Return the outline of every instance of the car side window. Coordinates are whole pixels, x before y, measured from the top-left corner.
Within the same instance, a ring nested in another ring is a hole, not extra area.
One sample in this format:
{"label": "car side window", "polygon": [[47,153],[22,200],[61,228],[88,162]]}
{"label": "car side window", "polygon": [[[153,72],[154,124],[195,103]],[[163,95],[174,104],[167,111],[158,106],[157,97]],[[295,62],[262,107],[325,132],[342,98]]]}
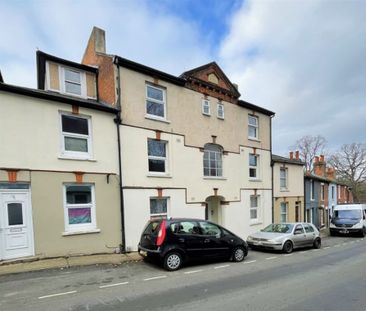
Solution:
{"label": "car side window", "polygon": [[295,234],[299,234],[304,233],[304,229],[303,229],[302,225],[297,225],[295,228]]}
{"label": "car side window", "polygon": [[174,223],[170,225],[171,231],[175,234],[183,235],[190,234],[200,234],[200,229],[197,223],[193,222],[185,221],[182,222]]}
{"label": "car side window", "polygon": [[309,233],[314,232],[314,228],[310,225],[304,225],[306,233]]}
{"label": "car side window", "polygon": [[202,234],[205,235],[220,237],[221,235],[221,229],[217,226],[213,224],[206,222],[199,222],[200,228],[201,226]]}

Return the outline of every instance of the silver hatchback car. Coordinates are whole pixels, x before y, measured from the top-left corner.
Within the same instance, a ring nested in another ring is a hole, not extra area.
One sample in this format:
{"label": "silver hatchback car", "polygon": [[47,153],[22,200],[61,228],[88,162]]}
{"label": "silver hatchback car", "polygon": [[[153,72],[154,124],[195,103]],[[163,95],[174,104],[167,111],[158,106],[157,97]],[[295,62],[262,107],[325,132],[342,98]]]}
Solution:
{"label": "silver hatchback car", "polygon": [[321,248],[321,242],[320,233],[314,225],[309,223],[279,223],[277,224],[271,224],[260,231],[248,236],[247,241],[248,246],[254,249],[281,250],[286,253],[291,253],[296,248],[308,247]]}

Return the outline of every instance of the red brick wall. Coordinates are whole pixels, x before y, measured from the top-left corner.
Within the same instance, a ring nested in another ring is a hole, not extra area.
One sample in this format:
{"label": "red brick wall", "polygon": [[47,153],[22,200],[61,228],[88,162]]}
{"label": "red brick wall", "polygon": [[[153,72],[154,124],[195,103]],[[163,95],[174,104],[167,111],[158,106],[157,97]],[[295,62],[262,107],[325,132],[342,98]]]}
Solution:
{"label": "red brick wall", "polygon": [[110,105],[115,106],[116,104],[115,78],[113,61],[113,57],[106,54],[98,53],[95,52],[95,42],[92,36],[90,39],[82,60],[82,63],[87,65],[98,66],[98,72],[99,70],[98,79],[98,90],[99,100]]}

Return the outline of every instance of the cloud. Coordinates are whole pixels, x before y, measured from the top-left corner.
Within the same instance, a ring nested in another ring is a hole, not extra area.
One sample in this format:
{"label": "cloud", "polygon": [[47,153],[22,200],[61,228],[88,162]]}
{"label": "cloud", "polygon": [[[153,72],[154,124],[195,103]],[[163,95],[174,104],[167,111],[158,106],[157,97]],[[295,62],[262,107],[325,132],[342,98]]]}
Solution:
{"label": "cloud", "polygon": [[[103,1],[99,0],[83,1],[66,0],[62,1],[37,1],[30,1],[21,6],[16,2],[12,5],[1,3],[0,8],[0,18],[7,27],[0,30],[2,39],[0,42],[1,56],[0,68],[6,81],[17,85],[19,81],[26,82],[26,86],[36,87],[36,71],[28,72],[29,64],[35,64],[35,51],[37,47],[45,52],[67,59],[80,62],[93,26],[97,26],[106,30],[107,52],[121,56],[170,73],[178,75],[184,71],[212,60],[212,53],[210,47],[202,33],[197,30],[195,20],[185,20],[175,15],[170,15],[159,2],[155,3],[150,1]],[[17,60],[20,67],[24,66],[24,72],[16,71],[24,78],[14,79],[14,74],[9,74],[13,68],[9,63]],[[28,81],[35,81],[31,85]]]}
{"label": "cloud", "polygon": [[246,100],[268,108],[276,112],[273,131],[274,150],[279,153],[286,153],[289,146],[303,135],[324,135],[330,144],[337,145],[354,141],[365,141],[366,126],[357,123],[366,118],[366,111],[363,103],[366,93],[366,64],[363,59],[366,52],[366,41],[361,38],[366,38],[366,20],[364,16],[366,4],[360,1],[279,1],[246,1],[233,18],[228,35],[221,45],[220,58],[226,69],[229,76],[239,84],[242,95]]}

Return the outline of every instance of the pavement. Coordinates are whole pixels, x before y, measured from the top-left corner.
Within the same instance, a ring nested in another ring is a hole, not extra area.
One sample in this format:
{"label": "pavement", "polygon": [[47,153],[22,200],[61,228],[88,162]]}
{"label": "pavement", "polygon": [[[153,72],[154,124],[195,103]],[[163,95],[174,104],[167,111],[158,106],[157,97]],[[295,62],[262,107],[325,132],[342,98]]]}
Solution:
{"label": "pavement", "polygon": [[48,258],[30,257],[16,260],[0,261],[0,275],[12,274],[26,272],[37,271],[51,269],[66,269],[72,267],[92,265],[121,265],[122,263],[142,260],[142,257],[136,252],[130,252],[132,253],[120,254],[102,254],[78,256]]}

